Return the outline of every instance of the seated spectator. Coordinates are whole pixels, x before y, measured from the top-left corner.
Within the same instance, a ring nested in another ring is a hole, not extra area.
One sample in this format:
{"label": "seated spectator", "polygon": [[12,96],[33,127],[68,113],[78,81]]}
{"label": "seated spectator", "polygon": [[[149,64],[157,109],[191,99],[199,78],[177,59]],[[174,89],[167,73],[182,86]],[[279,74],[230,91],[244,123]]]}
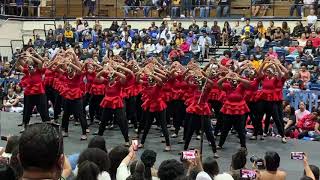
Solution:
{"label": "seated spectator", "polygon": [[277,27],[274,34],[273,35],[273,41],[278,42],[280,42],[283,38],[284,36],[282,32],[281,33],[281,28],[279,27]]}
{"label": "seated spectator", "polygon": [[297,122],[305,116],[311,113],[307,110],[306,109],[304,102],[300,102],[299,105],[299,109],[295,111],[296,121]]}
{"label": "seated spectator", "polygon": [[59,24],[57,29],[55,31],[55,36],[62,34],[64,34],[65,31],[61,24]]}
{"label": "seated spectator", "polygon": [[[221,29],[219,25],[218,27],[218,22],[216,21],[214,21],[214,23],[212,27],[211,28],[211,34],[213,35],[215,43],[216,42],[220,42],[221,33]],[[210,34],[209,32],[208,34]]]}
{"label": "seated spectator", "polygon": [[242,34],[242,29],[239,24],[239,21],[235,21],[235,25],[233,26],[232,27],[231,34],[233,37],[233,41],[237,41],[240,37]]}
{"label": "seated spectator", "polygon": [[283,112],[283,120],[285,124],[285,128],[284,126],[285,131],[285,133],[287,129],[295,125],[296,123],[295,112],[293,107],[291,107],[289,103],[287,104],[285,104]]}
{"label": "seated spectator", "polygon": [[[82,174],[80,170],[84,170],[82,167],[84,162],[85,163],[91,162],[94,163],[98,168],[98,175],[97,179],[99,180],[100,179],[111,180],[110,176],[108,172],[110,167],[110,162],[108,154],[104,151],[98,148],[88,148],[81,153],[78,160],[78,169],[77,167],[74,171],[74,175],[77,176],[78,179],[83,179],[85,178],[80,178],[81,176],[85,176],[87,175],[83,173]],[[80,172],[80,174],[77,173]]]}
{"label": "seated spectator", "polygon": [[185,40],[180,46],[181,51],[184,53],[184,54],[189,52],[190,46]]}
{"label": "seated spectator", "polygon": [[175,43],[178,47],[179,46],[184,42],[184,38],[182,37],[181,33],[177,33],[175,37]]}
{"label": "seated spectator", "polygon": [[23,174],[22,179],[43,179],[41,178],[57,180],[61,178],[65,179],[69,177],[71,173],[71,167],[66,157],[63,153],[63,140],[61,132],[58,132],[54,125],[45,123],[39,124],[34,124],[25,129],[20,138],[19,145],[19,159],[23,168]]}
{"label": "seated spectator", "polygon": [[20,100],[18,96],[17,96],[12,88],[9,88],[8,91],[7,95],[4,98],[3,105],[6,112],[14,112],[21,113],[23,110],[23,108],[19,103]]}
{"label": "seated spectator", "polygon": [[192,53],[192,57],[196,59],[198,59],[200,54],[200,47],[198,43],[197,39],[193,39],[192,43],[191,43],[189,51]]}
{"label": "seated spectator", "polygon": [[182,164],[176,160],[172,159],[168,160],[166,160],[161,163],[159,167],[158,174],[159,179],[162,180],[176,179],[178,177],[183,177],[185,174],[185,170]]}
{"label": "seated spectator", "polygon": [[316,63],[311,55],[307,55],[305,56],[304,56],[306,60],[304,64],[306,65],[308,71],[312,72],[317,70],[318,64]]}
{"label": "seated spectator", "polygon": [[37,34],[35,39],[34,42],[34,47],[37,48],[43,46],[45,43],[46,42],[42,39],[41,39],[39,34]]}
{"label": "seated spectator", "polygon": [[145,167],[144,176],[145,179],[157,179],[157,171],[154,167],[154,163],[155,165],[157,155],[156,152],[155,152],[151,150],[145,150],[141,155],[141,160],[144,164]]}
{"label": "seated spectator", "polygon": [[301,77],[299,73],[295,73],[292,80],[290,85],[290,89],[289,89],[290,91],[295,90],[303,90],[305,86],[304,85],[303,80],[302,82]]}
{"label": "seated spectator", "polygon": [[223,53],[223,56],[220,62],[221,65],[225,66],[231,62],[232,61],[231,56],[231,52],[229,50],[225,50]]}
{"label": "seated spectator", "polygon": [[212,178],[210,179],[215,179],[215,175],[216,177],[219,173],[219,166],[216,160],[212,157],[207,157],[202,163],[203,168],[204,172],[205,172]]}
{"label": "seated spectator", "polygon": [[273,59],[277,59],[278,58],[278,54],[275,52],[274,52],[272,47],[270,47],[266,55],[264,56],[269,57]]}
{"label": "seated spectator", "polygon": [[250,20],[248,17],[246,20],[246,24],[243,28],[242,30],[242,34],[246,33],[244,32],[249,32],[251,35],[254,31],[254,27],[251,25],[250,24]]}
{"label": "seated spectator", "polygon": [[175,61],[180,61],[182,57],[183,55],[184,57],[184,52],[179,49],[175,44],[173,47],[173,48],[169,54],[169,58],[172,62]]}
{"label": "seated spectator", "polygon": [[80,58],[80,60],[84,61],[90,58],[92,58],[92,53],[91,55],[88,51],[88,49],[84,48],[82,51]]}
{"label": "seated spectator", "polygon": [[[204,20],[203,25],[200,29],[200,33],[204,32],[209,33],[211,32],[210,28],[207,24],[207,21],[205,21]],[[214,24],[217,24],[217,21],[214,21]],[[219,28],[220,30],[220,27]]]}
{"label": "seated spectator", "polygon": [[12,156],[13,151],[18,148],[19,142],[20,137],[18,136],[11,136],[7,137],[7,142],[6,147],[5,147],[3,152],[0,152],[1,153],[0,155],[0,159],[5,159],[9,162]]}
{"label": "seated spectator", "polygon": [[298,138],[299,139],[301,139],[305,137],[306,136],[308,136],[309,132],[314,131],[315,129],[316,122],[320,120],[318,120],[318,115],[319,115],[317,111],[313,111],[313,112],[309,114],[302,117],[297,123],[297,128],[299,133]]}
{"label": "seated spectator", "polygon": [[144,50],[147,56],[152,56],[156,49],[155,50],[155,46],[152,42],[152,40],[150,37],[144,45]]}
{"label": "seated spectator", "polygon": [[300,38],[297,39],[298,42],[300,47],[302,47],[306,46],[307,38],[306,39],[306,34],[304,33],[302,33],[300,37]]}
{"label": "seated spectator", "polygon": [[308,82],[309,82],[311,78],[311,74],[310,73],[307,69],[307,65],[306,64],[302,64],[301,67],[301,69],[299,73],[302,81],[304,85],[305,86],[306,86]]}
{"label": "seated spectator", "polygon": [[136,5],[135,4],[135,0],[125,0],[124,3],[124,13],[125,17],[127,17],[130,10],[134,9],[133,8],[132,6]]}
{"label": "seated spectator", "polygon": [[280,165],[280,157],[278,153],[271,151],[269,151],[265,153],[265,158],[264,156],[265,162],[266,171],[261,171],[260,174],[261,175],[260,178],[262,180],[271,180],[275,179],[280,180],[285,180],[287,175],[286,172],[279,170],[278,169]]}
{"label": "seated spectator", "polygon": [[117,21],[113,21],[110,27],[109,26],[109,30],[113,32],[117,32],[119,28],[118,22]]}
{"label": "seated spectator", "polygon": [[310,55],[312,54],[312,55],[316,53],[315,48],[314,48],[311,40],[307,40],[306,45],[303,49],[303,53]]}
{"label": "seated spectator", "polygon": [[123,50],[120,45],[121,44],[115,44],[115,47],[112,49],[113,53],[114,56],[119,55]]}
{"label": "seated spectator", "polygon": [[129,149],[123,146],[116,146],[111,150],[109,154],[110,162],[110,173],[111,179],[116,179],[117,170],[119,166],[122,161],[129,153]]}
{"label": "seated spectator", "polygon": [[222,1],[218,1],[217,8],[217,15],[215,16],[220,17],[224,17],[229,16],[230,7],[231,1],[229,0],[220,0]]}
{"label": "seated spectator", "polygon": [[266,42],[266,40],[263,36],[263,34],[259,33],[258,34],[258,38],[255,39],[255,42],[254,47],[260,46],[258,47],[264,47]]}
{"label": "seated spectator", "polygon": [[191,31],[195,34],[199,34],[200,30],[199,32],[199,27],[196,23],[196,21],[194,18],[193,21],[191,25],[189,27],[189,31]]}
{"label": "seated spectator", "polygon": [[195,38],[196,40],[196,37],[194,33],[192,32],[194,31],[190,31],[187,36],[186,39],[186,41],[190,46]]}
{"label": "seated spectator", "polygon": [[164,49],[166,46],[166,41],[164,39],[160,39],[160,41],[156,44],[155,49],[155,53],[157,54],[162,53]]}
{"label": "seated spectator", "polygon": [[304,34],[305,30],[305,29],[301,21],[297,21],[297,23],[293,30],[292,34],[291,35],[296,38],[300,37],[303,32]]}
{"label": "seated spectator", "polygon": [[292,63],[292,69],[295,70],[299,70],[301,68],[302,62],[300,57],[298,55]]}
{"label": "seated spectator", "polygon": [[[210,11],[213,4],[214,6],[214,0],[201,0],[200,2],[199,0],[200,10],[200,18],[206,18],[210,17]],[[194,10],[194,14],[196,9],[196,7]]]}
{"label": "seated spectator", "polygon": [[287,31],[284,35],[285,36],[281,39],[280,44],[281,47],[289,47],[291,45],[292,41],[291,37],[290,39],[290,35]]}
{"label": "seated spectator", "polygon": [[308,85],[308,87],[309,87],[311,83],[316,84],[320,84],[320,71],[319,73],[320,69],[318,66],[317,69],[318,70],[311,72],[311,76],[310,81]]}

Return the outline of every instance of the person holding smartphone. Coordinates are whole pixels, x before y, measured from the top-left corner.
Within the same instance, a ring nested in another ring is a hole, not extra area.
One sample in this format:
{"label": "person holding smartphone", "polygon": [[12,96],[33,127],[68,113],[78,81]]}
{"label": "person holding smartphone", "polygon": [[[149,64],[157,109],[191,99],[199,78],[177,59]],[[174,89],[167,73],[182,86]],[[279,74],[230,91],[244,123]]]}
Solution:
{"label": "person holding smartphone", "polygon": [[287,173],[278,169],[280,165],[280,157],[278,153],[273,151],[269,151],[265,153],[265,158],[264,156],[265,162],[266,171],[260,171],[258,177],[259,175],[259,180],[285,180],[287,175]]}

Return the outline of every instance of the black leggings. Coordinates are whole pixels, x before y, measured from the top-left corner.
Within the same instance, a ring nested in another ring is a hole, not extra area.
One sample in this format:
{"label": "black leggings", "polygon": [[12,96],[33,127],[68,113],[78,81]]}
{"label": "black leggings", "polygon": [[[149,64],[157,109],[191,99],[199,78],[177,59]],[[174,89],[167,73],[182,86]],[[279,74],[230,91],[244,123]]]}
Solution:
{"label": "black leggings", "polygon": [[144,130],[143,135],[141,140],[141,144],[144,144],[148,133],[152,125],[154,118],[159,122],[162,129],[162,132],[165,138],[166,144],[168,146],[170,146],[169,133],[167,129],[166,116],[166,111],[164,110],[160,112],[154,112],[144,111],[144,116],[146,123],[144,127]]}
{"label": "black leggings", "polygon": [[89,106],[90,100],[91,95],[89,93],[85,93],[85,95],[83,97],[83,111],[86,119],[86,110],[85,109],[88,104]]}
{"label": "black leggings", "polygon": [[211,144],[213,153],[216,153],[216,147],[215,140],[212,130],[213,132],[213,130],[210,119],[209,120],[208,116],[203,116],[195,114],[191,114],[190,118],[187,123],[187,131],[185,141],[184,150],[187,150],[191,140],[193,134],[195,130],[200,129],[201,129],[201,121],[203,121],[203,130],[206,135],[207,139]]}
{"label": "black leggings", "polygon": [[56,89],[55,92],[55,97],[54,112],[54,119],[57,120],[59,115],[60,113],[61,115],[61,111],[63,110],[61,110],[63,102],[63,98],[62,97]]}
{"label": "black leggings", "polygon": [[89,111],[90,121],[93,122],[94,120],[95,115],[97,119],[101,120],[101,115],[102,111],[100,107],[100,104],[102,100],[104,97],[104,95],[91,95],[89,102]]}
{"label": "black leggings", "polygon": [[43,122],[49,121],[49,116],[47,102],[47,98],[45,94],[38,94],[34,95],[25,95],[24,97],[24,101],[23,118],[23,122],[26,127],[28,125],[30,121],[30,117],[32,113],[34,106],[36,106],[37,110],[40,114],[41,118]]}
{"label": "black leggings", "polygon": [[256,102],[247,102],[248,106],[250,110],[250,111],[245,117],[245,121],[249,115],[251,121],[254,128],[253,136],[262,135],[263,135],[262,124],[262,119],[259,119],[258,116],[259,116],[258,113],[258,103]]}
{"label": "black leggings", "polygon": [[219,145],[221,147],[223,146],[225,142],[229,132],[230,131],[232,127],[234,127],[238,134],[240,141],[241,147],[246,147],[246,138],[245,123],[246,125],[245,116],[243,115],[231,115],[223,114],[223,126],[220,138]]}
{"label": "black leggings", "polygon": [[221,131],[222,125],[222,115],[220,111],[222,107],[222,103],[219,101],[214,100],[210,100],[209,103],[210,103],[212,108],[213,108],[215,116],[217,120],[216,125],[214,131],[214,135],[219,135],[217,134]]}
{"label": "black leggings", "polygon": [[184,124],[186,113],[186,106],[184,105],[184,101],[180,100],[174,100],[172,101],[173,105],[173,124],[175,128],[175,134],[178,134],[179,131],[181,126]]}
{"label": "black leggings", "polygon": [[62,127],[66,133],[67,132],[68,132],[69,119],[70,115],[74,114],[74,118],[79,120],[81,125],[83,135],[86,135],[87,123],[87,122],[84,116],[85,116],[83,113],[83,99],[81,98],[72,100],[68,99],[65,99],[64,102],[64,112],[62,118]]}
{"label": "black leggings", "polygon": [[122,134],[125,140],[125,142],[129,142],[128,131],[128,122],[125,117],[124,110],[123,108],[112,109],[110,108],[103,108],[102,110],[101,123],[99,127],[99,130],[98,135],[103,136],[103,134],[105,130],[105,126],[109,124],[113,119],[113,115],[114,117],[114,118],[117,122],[120,128]]}
{"label": "black leggings", "polygon": [[269,121],[267,117],[272,117],[274,122],[275,123],[278,130],[279,135],[282,137],[284,137],[284,126],[283,119],[284,118],[280,119],[279,114],[279,107],[280,105],[273,101],[261,101],[259,107],[259,114],[258,118],[261,119],[262,119],[264,114],[266,114],[266,118],[265,131],[269,126]]}
{"label": "black leggings", "polygon": [[138,127],[137,116],[137,99],[136,101],[137,97],[136,96],[132,96],[130,97],[125,99],[126,109],[126,116],[127,120],[131,120],[131,123],[133,123],[135,129],[139,128]]}
{"label": "black leggings", "polygon": [[49,85],[45,86],[45,90],[47,99],[47,101],[50,101],[52,105],[52,108],[54,108],[56,98],[55,97],[55,90],[51,87],[53,86],[47,86]]}

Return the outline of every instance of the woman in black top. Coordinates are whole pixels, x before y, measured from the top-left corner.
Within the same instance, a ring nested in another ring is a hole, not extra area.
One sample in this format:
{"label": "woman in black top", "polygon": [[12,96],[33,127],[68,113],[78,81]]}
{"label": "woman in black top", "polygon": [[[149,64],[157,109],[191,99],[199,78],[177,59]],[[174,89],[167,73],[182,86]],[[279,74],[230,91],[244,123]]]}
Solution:
{"label": "woman in black top", "polygon": [[229,37],[231,32],[231,28],[228,22],[229,21],[225,21],[224,26],[222,30],[222,45],[227,45],[228,47]]}

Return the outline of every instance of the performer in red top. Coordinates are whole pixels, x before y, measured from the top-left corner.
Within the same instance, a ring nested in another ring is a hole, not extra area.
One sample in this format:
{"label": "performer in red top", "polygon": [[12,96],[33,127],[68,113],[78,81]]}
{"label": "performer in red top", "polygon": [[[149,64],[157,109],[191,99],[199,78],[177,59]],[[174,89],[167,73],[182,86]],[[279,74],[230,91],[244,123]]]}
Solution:
{"label": "performer in red top", "polygon": [[109,124],[113,120],[113,114],[119,126],[123,136],[125,140],[126,146],[129,146],[128,127],[128,123],[125,117],[123,98],[123,86],[125,83],[126,77],[123,73],[117,72],[121,70],[128,73],[134,73],[126,68],[111,60],[106,63],[102,71],[97,74],[97,78],[101,78],[105,84],[105,95],[100,105],[102,109],[101,124],[100,122],[99,131],[94,134],[102,136],[105,130],[105,126]]}
{"label": "performer in red top", "polygon": [[217,155],[216,148],[215,139],[212,130],[211,122],[208,115],[211,115],[211,107],[208,101],[208,97],[213,83],[199,67],[194,63],[188,65],[188,75],[186,78],[187,83],[193,88],[193,95],[191,99],[191,102],[185,111],[190,114],[190,119],[186,122],[185,131],[187,131],[186,135],[185,140],[184,150],[187,150],[193,134],[195,130],[202,128],[203,132],[206,134],[207,140],[211,143],[211,147],[215,158],[220,157]]}
{"label": "performer in red top", "polygon": [[[43,122],[49,121],[49,116],[48,111],[47,100],[44,87],[42,80],[42,75],[43,77],[44,72],[42,68],[43,65],[41,56],[35,53],[34,49],[28,49],[23,57],[18,60],[17,68],[24,73],[23,83],[24,85],[24,106],[23,119],[24,127],[26,127],[29,123],[33,107],[36,106],[39,113]],[[31,56],[30,52],[35,54]]]}
{"label": "performer in red top", "polygon": [[241,147],[246,148],[246,137],[245,124],[246,126],[245,114],[249,112],[249,109],[244,98],[245,88],[250,86],[250,82],[246,80],[239,77],[237,73],[230,72],[223,78],[218,81],[218,84],[221,90],[225,91],[226,95],[221,111],[223,115],[223,128],[221,134],[219,143],[218,148],[222,148],[228,135],[228,134],[232,127],[234,127],[238,134],[240,141]]}
{"label": "performer in red top", "polygon": [[[105,89],[104,82],[97,78],[96,76],[97,72],[101,71],[103,67],[99,65],[92,60],[87,60],[84,65],[82,71],[83,71],[86,78],[85,90],[87,93],[89,97],[87,97],[88,99],[87,98],[89,105],[89,115],[91,123],[92,125],[94,121],[95,117],[100,120],[101,112],[100,104],[104,96],[104,91]],[[83,98],[86,99],[86,97]]]}
{"label": "performer in red top", "polygon": [[259,108],[258,113],[259,111],[258,121],[262,119],[265,113],[267,117],[268,116],[272,116],[275,123],[277,127],[279,135],[283,138],[280,140],[284,143],[287,143],[284,133],[283,119],[280,119],[279,114],[277,108],[276,102],[279,101],[280,97],[279,90],[278,92],[276,91],[277,85],[277,81],[279,81],[282,79],[283,75],[279,66],[279,62],[275,62],[274,60],[271,61],[268,59],[263,62],[258,71],[259,76],[262,80],[262,90],[257,94],[257,98],[260,100],[259,104]]}
{"label": "performer in red top", "polygon": [[[172,84],[168,87],[171,87],[171,94],[173,110],[173,124],[175,129],[174,133],[171,137],[175,139],[178,135],[180,128],[184,124],[186,113],[186,107],[184,103],[184,97],[185,89],[187,88],[187,84],[184,79],[184,74],[186,70],[178,61],[174,61],[171,66],[171,74],[170,78],[168,82],[168,83]],[[184,131],[184,134],[183,139],[185,139],[185,135],[186,131]]]}
{"label": "performer in red top", "polygon": [[166,111],[167,106],[164,100],[163,94],[161,92],[162,87],[163,83],[163,79],[166,78],[165,73],[158,68],[152,63],[150,63],[144,67],[141,74],[137,76],[139,82],[143,85],[142,96],[143,103],[142,108],[144,112],[144,118],[146,122],[143,134],[139,148],[143,148],[144,146],[145,140],[153,122],[154,118],[159,122],[162,130],[162,132],[165,138],[166,146],[164,151],[169,151],[171,150],[169,137],[169,133],[167,129],[166,116]]}
{"label": "performer in red top", "polygon": [[[68,133],[69,117],[73,114],[75,118],[79,120],[81,125],[82,133],[80,140],[87,140],[87,122],[84,115],[83,110],[83,92],[80,87],[82,79],[81,65],[76,61],[79,61],[70,55],[65,58],[63,62],[59,62],[57,66],[58,71],[66,76],[66,79],[64,83],[65,85],[60,95],[64,98],[64,111],[62,119],[63,136],[68,138]],[[74,53],[72,50],[68,51],[67,53]]]}

